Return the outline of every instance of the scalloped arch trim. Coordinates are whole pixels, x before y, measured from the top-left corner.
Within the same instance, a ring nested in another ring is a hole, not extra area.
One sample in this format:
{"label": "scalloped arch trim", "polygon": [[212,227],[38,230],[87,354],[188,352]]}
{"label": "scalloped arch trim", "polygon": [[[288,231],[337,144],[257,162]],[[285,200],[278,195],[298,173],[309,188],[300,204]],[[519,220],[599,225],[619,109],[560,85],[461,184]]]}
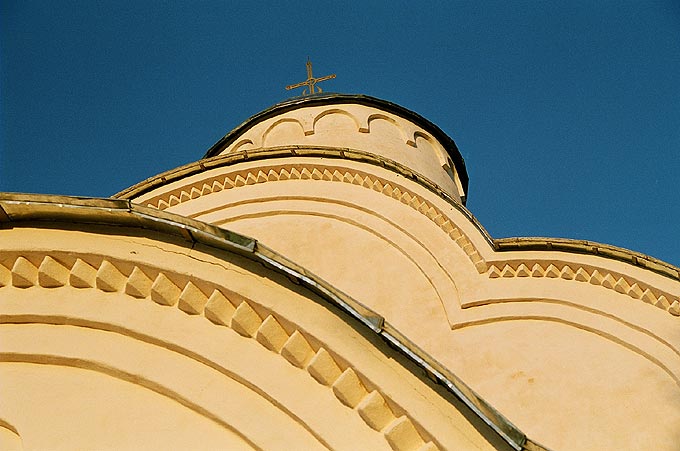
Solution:
{"label": "scalloped arch trim", "polygon": [[[307,135],[309,131],[306,131],[304,126],[302,122],[295,118],[281,118],[270,125],[263,133],[261,137],[261,142],[263,146],[266,145],[268,139],[272,132],[284,124],[291,124],[299,126],[300,131],[302,136]],[[233,152],[239,150],[235,145],[231,151]],[[248,138],[247,142],[248,140],[252,145],[253,141]]]}

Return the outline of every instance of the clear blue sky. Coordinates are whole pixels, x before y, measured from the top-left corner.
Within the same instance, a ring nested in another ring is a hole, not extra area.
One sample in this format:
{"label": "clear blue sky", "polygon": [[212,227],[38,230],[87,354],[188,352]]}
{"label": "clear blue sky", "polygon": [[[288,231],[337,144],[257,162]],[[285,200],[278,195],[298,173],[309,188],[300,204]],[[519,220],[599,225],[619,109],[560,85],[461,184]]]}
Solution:
{"label": "clear blue sky", "polygon": [[159,172],[199,159],[213,143],[252,114],[292,96],[283,86],[305,79],[305,59],[310,55],[317,76],[336,73],[338,78],[324,83],[325,91],[366,94],[392,101],[417,112],[436,123],[457,142],[471,175],[468,207],[494,237],[541,236],[586,239],[626,247],[680,266],[680,1],[474,1],[294,2],[168,1],[54,1],[0,0],[0,190],[106,197]]}

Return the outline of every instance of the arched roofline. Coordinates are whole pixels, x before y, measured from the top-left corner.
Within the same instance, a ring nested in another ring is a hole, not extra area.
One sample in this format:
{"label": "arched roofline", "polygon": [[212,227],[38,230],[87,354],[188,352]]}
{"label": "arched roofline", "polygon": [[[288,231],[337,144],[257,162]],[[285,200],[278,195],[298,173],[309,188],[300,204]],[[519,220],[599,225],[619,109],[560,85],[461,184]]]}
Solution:
{"label": "arched roofline", "polygon": [[656,273],[674,280],[680,281],[680,268],[645,254],[612,245],[592,241],[561,238],[529,237],[493,238],[471,212],[462,204],[453,199],[425,177],[392,160],[355,149],[296,145],[298,146],[285,146],[259,150],[240,151],[195,162],[170,170],[145,180],[114,195],[114,197],[126,202],[152,190],[183,178],[209,170],[245,161],[263,160],[288,156],[320,156],[326,158],[343,158],[386,167],[420,184],[437,195],[463,214],[474,226],[493,249],[499,253],[523,250],[546,251],[556,251],[574,254],[593,255],[630,264]]}
{"label": "arched roofline", "polygon": [[389,112],[413,122],[427,131],[444,147],[452,161],[460,179],[464,193],[467,197],[469,179],[464,160],[454,141],[436,125],[417,113],[392,102],[361,94],[346,94],[324,93],[322,94],[291,98],[266,109],[250,117],[214,144],[205,154],[204,158],[215,156],[232,144],[246,131],[258,123],[286,112],[305,107],[341,104],[357,104],[372,107]]}
{"label": "arched roofline", "polygon": [[457,377],[386,322],[384,318],[298,265],[253,239],[212,225],[155,209],[139,206],[128,200],[47,195],[0,193],[0,228],[31,227],[59,228],[59,224],[68,224],[69,229],[83,229],[94,225],[119,226],[123,234],[125,228],[141,230],[158,239],[158,234],[181,238],[191,246],[198,244],[244,256],[288,277],[311,291],[359,322],[366,331],[378,336],[406,357],[409,361],[461,401],[515,450],[543,450],[544,448],[528,439],[526,435],[473,391]]}
{"label": "arched roofline", "polygon": [[[254,161],[285,157],[314,157],[342,159],[362,162],[386,168],[420,184],[434,193],[450,202],[459,203],[432,181],[423,175],[418,173],[398,162],[385,157],[361,150],[343,147],[321,146],[287,145],[251,150],[237,150],[224,155],[219,155],[187,164],[164,172],[146,179],[111,196],[118,199],[133,199],[162,186],[189,176],[213,169],[247,161]],[[461,204],[465,205],[464,197]]]}

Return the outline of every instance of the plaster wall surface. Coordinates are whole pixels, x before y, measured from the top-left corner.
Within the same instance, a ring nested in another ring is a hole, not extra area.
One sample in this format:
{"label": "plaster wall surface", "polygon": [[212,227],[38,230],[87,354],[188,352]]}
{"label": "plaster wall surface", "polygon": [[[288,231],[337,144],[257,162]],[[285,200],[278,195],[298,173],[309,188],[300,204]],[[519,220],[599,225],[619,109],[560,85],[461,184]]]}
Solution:
{"label": "plaster wall surface", "polygon": [[[406,370],[400,357],[381,343],[363,335],[316,296],[275,273],[234,254],[184,244],[179,240],[136,230],[94,227],[88,231],[17,228],[0,232],[3,253],[0,262],[0,376],[3,380],[0,418],[16,432],[24,449],[163,449],[181,447],[221,449],[354,449],[358,443],[370,449],[505,449],[477,418],[424,379]],[[39,403],[35,410],[26,409],[26,399]]]}

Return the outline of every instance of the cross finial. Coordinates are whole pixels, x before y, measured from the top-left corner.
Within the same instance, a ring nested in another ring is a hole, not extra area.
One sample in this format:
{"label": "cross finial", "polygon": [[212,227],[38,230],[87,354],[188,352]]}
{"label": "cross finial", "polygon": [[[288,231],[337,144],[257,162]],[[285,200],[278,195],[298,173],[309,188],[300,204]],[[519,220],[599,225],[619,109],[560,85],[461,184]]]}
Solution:
{"label": "cross finial", "polygon": [[336,74],[333,74],[317,78],[314,78],[312,72],[312,64],[308,56],[308,59],[306,64],[307,72],[307,79],[306,81],[286,86],[285,90],[289,90],[304,86],[307,86],[303,91],[302,95],[309,95],[323,92],[321,88],[316,86],[316,83],[327,80],[336,78]]}

